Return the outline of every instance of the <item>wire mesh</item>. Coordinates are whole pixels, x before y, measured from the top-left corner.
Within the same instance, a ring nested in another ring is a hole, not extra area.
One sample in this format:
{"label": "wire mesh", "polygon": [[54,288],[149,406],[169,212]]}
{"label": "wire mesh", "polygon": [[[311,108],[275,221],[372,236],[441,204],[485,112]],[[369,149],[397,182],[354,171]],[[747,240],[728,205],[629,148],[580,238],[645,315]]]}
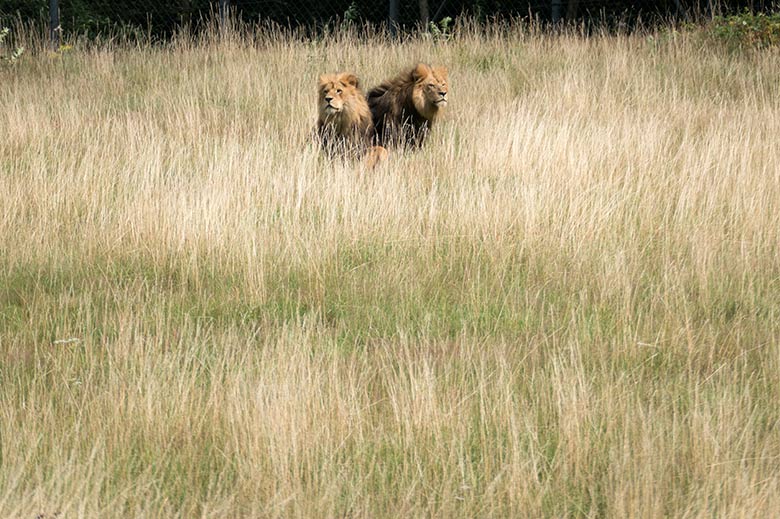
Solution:
{"label": "wire mesh", "polygon": [[736,10],[746,8],[765,10],[773,3],[769,0],[489,0],[303,0],[297,1],[275,0],[0,0],[0,23],[6,23],[9,18],[26,21],[37,20],[48,23],[51,2],[56,2],[63,33],[94,35],[105,31],[119,29],[140,30],[163,36],[186,24],[196,28],[211,20],[217,20],[223,12],[246,22],[272,22],[285,26],[323,27],[337,23],[349,22],[379,26],[383,24],[403,30],[464,15],[488,22],[493,20],[512,17],[528,17],[544,21],[602,21],[673,16],[687,10],[711,11],[716,8],[722,10]]}

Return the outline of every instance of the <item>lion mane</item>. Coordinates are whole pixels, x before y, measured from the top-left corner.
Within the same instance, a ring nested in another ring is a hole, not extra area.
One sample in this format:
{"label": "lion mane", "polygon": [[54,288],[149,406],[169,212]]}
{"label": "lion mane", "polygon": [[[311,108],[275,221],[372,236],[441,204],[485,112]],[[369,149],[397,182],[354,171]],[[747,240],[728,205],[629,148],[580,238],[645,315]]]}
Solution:
{"label": "lion mane", "polygon": [[414,67],[368,91],[367,98],[373,120],[377,142],[382,145],[407,145],[418,147],[423,144],[433,124],[442,113],[448,102],[448,73],[446,67],[432,67],[422,62]]}

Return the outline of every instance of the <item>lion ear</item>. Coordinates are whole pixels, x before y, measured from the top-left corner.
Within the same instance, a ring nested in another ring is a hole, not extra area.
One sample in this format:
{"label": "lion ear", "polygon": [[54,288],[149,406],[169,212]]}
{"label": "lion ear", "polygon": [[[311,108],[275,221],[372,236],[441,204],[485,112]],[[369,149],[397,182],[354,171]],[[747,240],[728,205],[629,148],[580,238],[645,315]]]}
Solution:
{"label": "lion ear", "polygon": [[414,69],[412,75],[414,80],[419,80],[428,76],[431,72],[431,68],[427,65],[423,63],[418,63]]}
{"label": "lion ear", "polygon": [[356,88],[359,86],[359,81],[358,77],[354,74],[348,73],[346,73],[341,75],[341,81]]}

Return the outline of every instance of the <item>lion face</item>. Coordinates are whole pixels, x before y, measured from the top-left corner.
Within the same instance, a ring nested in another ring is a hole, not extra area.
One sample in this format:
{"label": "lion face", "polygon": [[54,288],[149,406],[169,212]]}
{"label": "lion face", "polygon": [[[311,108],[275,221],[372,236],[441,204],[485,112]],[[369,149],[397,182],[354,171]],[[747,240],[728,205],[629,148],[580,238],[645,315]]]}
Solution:
{"label": "lion face", "polygon": [[354,74],[346,73],[334,74],[324,75],[319,78],[319,106],[321,115],[332,116],[340,113],[349,108],[349,100],[355,97],[358,89],[358,79]]}
{"label": "lion face", "polygon": [[423,115],[433,118],[439,111],[447,106],[448,102],[448,70],[444,67],[431,67],[422,63],[417,65],[413,72],[413,77],[415,81],[414,100],[415,108]]}

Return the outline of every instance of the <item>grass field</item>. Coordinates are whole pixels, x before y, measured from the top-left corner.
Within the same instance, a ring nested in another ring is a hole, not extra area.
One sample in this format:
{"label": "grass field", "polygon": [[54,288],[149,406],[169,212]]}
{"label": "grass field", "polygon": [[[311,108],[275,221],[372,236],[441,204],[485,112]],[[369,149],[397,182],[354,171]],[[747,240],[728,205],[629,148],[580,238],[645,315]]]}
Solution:
{"label": "grass field", "polygon": [[[648,36],[547,36],[519,29],[480,35],[464,29],[448,40],[331,37],[321,41],[236,36],[196,43],[183,39],[169,48],[109,46],[27,54],[0,77],[0,518],[113,518],[340,517],[771,517],[780,507],[780,54],[775,50],[736,53],[703,44],[695,34],[667,33]],[[368,172],[358,163],[329,161],[307,142],[315,120],[316,79],[320,73],[351,69],[369,86],[420,60],[450,67],[450,110],[422,151],[392,154],[386,166]]]}

